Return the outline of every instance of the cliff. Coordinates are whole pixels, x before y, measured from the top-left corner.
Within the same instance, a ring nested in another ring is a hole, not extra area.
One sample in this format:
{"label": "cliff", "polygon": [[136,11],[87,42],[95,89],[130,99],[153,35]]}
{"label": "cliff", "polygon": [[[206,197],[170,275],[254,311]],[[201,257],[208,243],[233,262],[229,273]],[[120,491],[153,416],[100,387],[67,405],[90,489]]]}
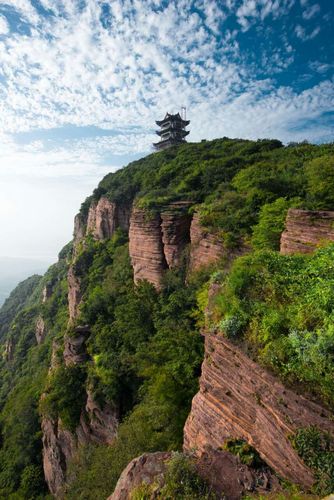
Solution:
{"label": "cliff", "polygon": [[[141,159],[105,177],[74,219],[74,240],[61,251],[59,260],[36,285],[21,293],[0,317],[1,344],[0,381],[1,458],[6,467],[0,469],[0,497],[37,497],[46,494],[46,484],[29,481],[29,491],[22,491],[27,477],[42,478],[42,460],[48,489],[57,498],[88,497],[107,498],[117,486],[112,498],[128,498],[131,489],[143,483],[163,483],[166,473],[179,492],[184,486],[184,469],[168,469],[169,450],[184,449],[183,457],[196,465],[191,487],[201,484],[198,475],[221,495],[234,500],[247,493],[267,494],[284,488],[277,476],[285,478],[309,491],[316,479],[320,495],[332,491],[331,438],[319,431],[333,432],[333,420],[320,401],[329,406],[334,399],[332,360],[333,301],[332,294],[334,249],[326,243],[334,241],[332,228],[334,201],[322,180],[310,187],[309,162],[331,162],[332,145],[302,145],[286,148],[277,141],[246,141],[225,139],[185,145]],[[297,198],[299,206],[319,206],[319,211],[289,210],[280,253],[274,252],[265,237],[256,253],[250,246],[255,227],[278,234],[282,226],[282,209],[292,205]],[[320,443],[302,438],[308,455],[296,445],[299,431],[312,428]],[[208,291],[210,328],[201,336]],[[238,446],[249,451],[245,459]],[[155,288],[140,283],[147,279]]]}
{"label": "cliff", "polygon": [[284,254],[301,253],[311,253],[318,247],[334,241],[334,211],[315,211],[295,209],[289,209],[286,220],[285,229],[281,237],[280,251]]}
{"label": "cliff", "polygon": [[199,456],[211,449],[219,451],[228,440],[239,439],[244,440],[255,448],[266,463],[280,476],[294,483],[300,484],[309,489],[314,482],[314,476],[298,456],[289,439],[297,429],[312,426],[334,433],[334,424],[330,412],[284,386],[280,381],[254,362],[237,347],[221,335],[205,334],[205,354],[200,381],[200,391],[193,399],[192,408],[184,429],[184,450],[189,452],[194,451]]}

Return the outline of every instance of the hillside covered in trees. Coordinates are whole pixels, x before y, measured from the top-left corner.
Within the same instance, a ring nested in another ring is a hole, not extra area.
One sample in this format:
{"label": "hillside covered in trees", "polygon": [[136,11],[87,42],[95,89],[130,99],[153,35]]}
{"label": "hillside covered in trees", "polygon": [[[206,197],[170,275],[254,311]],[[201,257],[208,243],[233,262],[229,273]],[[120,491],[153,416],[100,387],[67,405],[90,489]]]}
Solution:
{"label": "hillside covered in trees", "polygon": [[[107,498],[113,491],[124,466],[144,452],[174,451],[157,498],[221,498],[222,494],[196,466],[197,457],[181,454],[184,443],[184,426],[199,386],[202,361],[214,364],[214,354],[207,351],[201,332],[224,338],[286,388],[311,402],[304,413],[308,425],[297,425],[292,415],[286,414],[286,445],[294,471],[294,460],[300,467],[293,478],[277,470],[268,450],[236,435],[217,446],[215,452],[233,454],[246,467],[278,477],[270,480],[291,499],[312,493],[317,498],[334,492],[334,442],[330,416],[334,401],[334,245],[330,225],[323,224],[323,214],[334,210],[334,145],[298,144],[284,146],[277,140],[250,141],[225,138],[175,147],[148,156],[106,176],[82,206],[76,219],[74,239],[59,253],[59,259],[43,277],[33,276],[17,286],[0,310],[0,499],[51,499],[50,492],[58,498],[77,499]],[[280,242],[289,208],[309,214],[315,228],[320,224],[323,234],[314,247],[305,239],[306,252],[280,252]],[[152,498],[152,489],[139,485],[132,498]],[[316,416],[307,420],[307,411],[315,414],[323,411],[324,426],[315,426]],[[256,391],[252,402],[260,413],[265,405]],[[256,494],[256,484],[246,495]],[[277,405],[285,409],[283,398]]]}

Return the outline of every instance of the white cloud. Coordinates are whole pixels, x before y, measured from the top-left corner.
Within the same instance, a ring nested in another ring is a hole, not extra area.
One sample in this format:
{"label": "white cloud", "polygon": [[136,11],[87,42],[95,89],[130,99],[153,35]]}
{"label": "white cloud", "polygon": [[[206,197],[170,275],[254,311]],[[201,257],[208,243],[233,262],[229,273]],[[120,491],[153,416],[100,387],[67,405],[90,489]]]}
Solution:
{"label": "white cloud", "polygon": [[311,40],[317,36],[320,32],[320,26],[315,27],[311,32],[307,33],[306,29],[300,25],[297,25],[295,29],[295,33],[298,38],[303,41],[307,41]]}
{"label": "white cloud", "polygon": [[[146,154],[154,140],[154,120],[163,116],[167,110],[175,112],[186,104],[191,122],[189,141],[226,136],[251,138],[276,137],[288,142],[304,137],[299,125],[310,119],[315,121],[323,112],[333,110],[334,84],[330,79],[299,94],[288,87],[277,87],[273,79],[261,78],[253,65],[248,65],[241,48],[240,33],[269,19],[277,19],[290,13],[294,0],[195,0],[196,11],[191,11],[189,0],[164,2],[160,0],[115,0],[107,2],[100,0],[38,0],[45,10],[52,11],[50,16],[43,16],[29,0],[0,0],[0,33],[8,34],[6,15],[15,18],[14,12],[18,13],[20,30],[0,39],[0,199],[8,213],[0,219],[2,235],[7,223],[9,207],[33,204],[30,218],[46,213],[39,231],[51,238],[50,220],[56,217],[59,198],[55,189],[63,189],[67,198],[67,209],[72,214],[104,174],[117,166],[106,160],[113,155]],[[68,124],[86,127],[92,125],[111,131],[109,135],[79,139],[68,138],[56,144],[40,138],[39,129],[60,128]],[[286,37],[279,48],[268,48],[258,62],[273,78],[292,63],[295,53],[293,42]],[[313,39],[321,29],[297,25],[296,36],[303,40]],[[309,140],[316,140],[330,136],[326,126],[315,126],[307,130]],[[36,137],[25,145],[18,145],[13,138],[17,132],[35,132]],[[29,218],[24,215],[20,231],[29,228]],[[312,17],[309,4],[302,0],[305,15]],[[69,225],[63,235],[56,238],[65,242],[69,235]],[[227,16],[236,23],[233,29],[227,24]],[[318,64],[314,69],[322,74],[325,68]],[[48,194],[38,199],[38,188]],[[63,216],[72,226],[72,216]],[[17,187],[18,195],[9,196]],[[41,235],[38,245],[43,243]]]}
{"label": "white cloud", "polygon": [[8,34],[10,30],[9,25],[5,16],[0,15],[0,35],[4,35]]}
{"label": "white cloud", "polygon": [[308,20],[309,20],[315,16],[321,10],[319,4],[314,4],[309,6],[304,10],[302,15],[303,19]]}

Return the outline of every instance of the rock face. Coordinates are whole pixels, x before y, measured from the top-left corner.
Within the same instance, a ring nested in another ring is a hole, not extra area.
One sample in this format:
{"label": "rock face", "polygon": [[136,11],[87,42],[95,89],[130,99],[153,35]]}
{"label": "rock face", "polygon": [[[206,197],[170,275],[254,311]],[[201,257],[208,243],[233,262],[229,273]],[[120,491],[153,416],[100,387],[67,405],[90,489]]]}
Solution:
{"label": "rock face", "polygon": [[35,334],[36,340],[38,344],[40,344],[44,341],[46,334],[46,326],[44,321],[41,315],[39,315],[36,321]]}
{"label": "rock face", "polygon": [[47,283],[43,289],[42,294],[42,303],[44,303],[51,297],[53,288],[53,283]]}
{"label": "rock face", "polygon": [[194,214],[191,224],[190,231],[191,248],[190,257],[190,268],[195,271],[203,267],[216,262],[222,258],[227,253],[221,240],[215,235],[209,233],[200,223],[200,219],[198,214]]}
{"label": "rock face", "polygon": [[129,250],[134,273],[134,279],[136,284],[141,280],[146,280],[150,282],[158,289],[160,290],[164,271],[169,268],[176,268],[180,263],[182,254],[185,248],[190,241],[190,226],[191,218],[187,211],[189,204],[188,202],[173,203],[159,214],[151,214],[145,210],[134,208],[130,219],[129,242]]}
{"label": "rock face", "polygon": [[89,326],[79,326],[75,328],[74,334],[71,335],[67,334],[64,340],[64,348],[63,355],[64,361],[66,366],[75,365],[83,363],[88,360],[88,357],[85,343],[90,333]]}
{"label": "rock face", "polygon": [[282,234],[281,239],[280,251],[284,254],[303,253],[311,253],[319,246],[329,241],[334,241],[334,211],[312,211],[296,209],[289,209],[286,220],[285,230]]}
{"label": "rock face", "polygon": [[79,309],[81,302],[82,298],[81,283],[80,279],[75,273],[75,268],[72,264],[69,269],[67,278],[68,280],[68,298],[69,314],[69,318],[70,324],[78,317],[79,313]]}
{"label": "rock face", "polygon": [[161,222],[161,218],[159,214],[150,214],[144,210],[134,208],[130,219],[129,240],[129,249],[134,275],[134,280],[136,284],[141,280],[146,280],[153,284],[158,289],[160,289],[164,270],[168,268],[163,248]]}
{"label": "rock face", "polygon": [[111,444],[116,437],[119,418],[117,408],[107,404],[102,407],[96,401],[93,394],[90,390],[87,390],[87,400],[85,408],[81,415],[80,424],[77,430],[77,434],[79,443],[84,444],[91,442],[99,444]]}
{"label": "rock face", "polygon": [[41,424],[43,435],[43,464],[45,479],[48,485],[50,492],[57,497],[60,493],[64,485],[67,467],[76,447],[75,439],[69,431],[62,429],[61,424],[58,419],[55,421],[44,417]]}
{"label": "rock face", "polygon": [[[129,229],[130,210],[129,206],[116,204],[105,197],[101,197],[97,202],[93,201],[89,209],[85,234],[92,234],[95,239],[100,240],[111,238],[115,230],[119,227],[125,231]],[[78,230],[78,234],[83,231]],[[80,225],[78,225],[79,229]]]}
{"label": "rock face", "polygon": [[98,240],[103,240],[111,237],[115,229],[117,223],[116,216],[116,204],[110,201],[106,197],[101,197],[97,203],[93,202],[89,209],[88,217],[87,222],[87,234],[92,233],[94,238]]}
{"label": "rock face", "polygon": [[13,360],[14,346],[13,340],[10,338],[8,339],[7,339],[4,345],[4,347],[3,356],[6,361],[9,362]]}
{"label": "rock face", "polygon": [[73,234],[74,238],[74,243],[75,245],[81,241],[84,238],[85,234],[85,221],[82,215],[80,213],[75,216],[74,223],[74,230]]}
{"label": "rock face", "polygon": [[190,242],[190,232],[191,216],[187,213],[187,209],[189,206],[189,202],[181,202],[173,204],[166,210],[161,213],[161,224],[163,248],[166,261],[169,268],[176,268],[181,262],[182,254],[185,248]]}
{"label": "rock face", "polygon": [[244,439],[257,450],[265,462],[284,478],[308,488],[315,481],[312,472],[303,463],[290,443],[289,436],[299,428],[313,425],[334,434],[334,423],[329,412],[314,403],[286,388],[274,377],[251,360],[237,347],[223,337],[207,334],[205,340],[205,359],[202,366],[202,374],[200,380],[200,391],[193,399],[191,412],[187,420],[184,431],[184,451],[194,451],[199,457],[209,449],[220,450],[227,439]]}
{"label": "rock face", "polygon": [[146,453],[131,461],[121,474],[113,494],[107,500],[129,500],[132,490],[143,483],[147,484],[151,484],[156,482],[159,483],[159,479],[161,480],[166,470],[166,463],[171,457],[171,452],[157,452],[155,453]]}
{"label": "rock face", "polygon": [[268,467],[253,468],[242,463],[238,457],[228,452],[220,450],[215,450],[208,448],[207,452],[202,453],[196,464],[196,468],[199,475],[208,482],[215,492],[222,496],[226,500],[239,500],[242,496],[248,492],[263,494],[270,492],[274,492],[280,489],[278,478],[272,473]]}

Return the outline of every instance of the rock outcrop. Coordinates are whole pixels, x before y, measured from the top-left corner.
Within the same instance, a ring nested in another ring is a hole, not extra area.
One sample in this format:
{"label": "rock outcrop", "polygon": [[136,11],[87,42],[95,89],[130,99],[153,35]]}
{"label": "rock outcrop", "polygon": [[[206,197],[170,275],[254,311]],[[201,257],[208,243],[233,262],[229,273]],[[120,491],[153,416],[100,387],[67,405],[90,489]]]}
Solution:
{"label": "rock outcrop", "polygon": [[265,494],[269,492],[274,492],[280,490],[279,480],[267,466],[254,468],[242,463],[239,457],[222,450],[214,450],[208,447],[206,452],[202,453],[195,465],[198,473],[211,487],[217,494],[222,496],[226,500],[239,500],[247,493]]}
{"label": "rock outcrop", "polygon": [[37,318],[36,322],[35,331],[35,335],[37,343],[40,344],[44,341],[46,334],[46,326],[43,318],[40,314]]}
{"label": "rock outcrop", "polygon": [[70,334],[66,334],[64,341],[64,345],[63,358],[66,366],[81,364],[88,360],[88,356],[85,343],[90,333],[90,328],[87,325],[83,326],[79,326],[75,328],[74,332]]}
{"label": "rock outcrop", "polygon": [[190,232],[191,216],[188,214],[189,202],[180,202],[172,204],[165,210],[161,213],[161,225],[163,249],[167,265],[170,269],[178,267],[180,265],[183,252],[186,247],[190,242]]}
{"label": "rock outcrop", "polygon": [[101,197],[98,202],[93,202],[89,209],[87,223],[87,234],[91,233],[95,239],[99,240],[103,240],[111,237],[115,230],[117,224],[116,215],[116,204],[104,197]]}
{"label": "rock outcrop", "polygon": [[85,235],[92,234],[96,240],[102,240],[111,238],[116,229],[119,227],[125,231],[129,231],[129,224],[131,208],[126,205],[121,205],[111,201],[105,197],[101,197],[97,202],[93,201],[90,206],[87,217],[86,230],[80,219],[80,214],[77,215],[75,219],[75,228],[74,233],[75,237],[81,238]]}
{"label": "rock outcrop", "polygon": [[76,274],[75,270],[75,266],[72,264],[69,269],[67,278],[68,282],[68,295],[69,317],[69,322],[72,323],[76,320],[79,315],[79,308],[81,303],[82,297],[81,282],[80,277]]}
{"label": "rock outcrop", "polygon": [[43,289],[42,292],[42,303],[44,303],[51,297],[53,289],[53,283],[47,283]]}
{"label": "rock outcrop", "polygon": [[42,440],[43,444],[43,464],[45,479],[51,493],[58,498],[65,483],[66,470],[76,448],[76,442],[74,436],[68,431],[62,428],[61,422],[58,419],[54,420],[47,418],[43,418],[41,425],[43,436]]}
{"label": "rock outcrop", "polygon": [[163,276],[165,270],[177,267],[181,262],[181,257],[184,250],[190,241],[190,229],[191,217],[188,213],[189,202],[180,202],[171,204],[160,213],[151,213],[145,210],[137,208],[133,209],[130,220],[129,241],[129,250],[134,273],[134,279],[137,284],[141,280],[146,280],[152,283],[157,289],[161,288]]}
{"label": "rock outcrop", "polygon": [[83,216],[80,213],[75,216],[74,223],[74,230],[73,234],[74,240],[74,245],[76,246],[84,237],[85,236],[86,224]]}
{"label": "rock outcrop", "polygon": [[130,219],[129,240],[129,249],[134,275],[134,280],[136,284],[141,280],[146,280],[153,284],[158,289],[160,289],[164,270],[168,268],[163,248],[161,221],[161,214],[152,214],[143,209],[134,208]]}
{"label": "rock outcrop", "polygon": [[112,444],[116,436],[119,419],[118,411],[116,407],[109,404],[106,404],[102,406],[96,401],[91,390],[87,390],[87,399],[85,408],[81,415],[80,422],[76,433],[80,444],[86,444],[90,442],[100,444]]}
{"label": "rock outcrop", "polygon": [[195,213],[192,220],[190,230],[191,251],[190,252],[190,268],[195,271],[218,261],[227,254],[227,253],[222,240],[215,235],[207,231],[201,224],[199,215]]}
{"label": "rock outcrop", "polygon": [[14,344],[12,338],[8,338],[5,342],[4,344],[3,357],[7,362],[9,362],[13,360],[14,350]]}
{"label": "rock outcrop", "polygon": [[232,439],[243,439],[257,450],[264,461],[282,477],[308,488],[313,484],[314,478],[310,469],[306,467],[292,446],[289,438],[297,429],[313,425],[334,434],[334,423],[328,411],[285,387],[273,376],[250,359],[237,347],[222,336],[206,334],[205,339],[205,359],[202,366],[202,374],[200,380],[200,391],[193,399],[191,412],[187,420],[184,431],[184,449],[189,452],[194,451],[199,457],[210,449],[217,450],[221,449],[226,441]]}
{"label": "rock outcrop", "polygon": [[148,484],[157,483],[157,487],[159,487],[159,482],[163,482],[163,476],[166,470],[166,464],[171,457],[171,452],[157,452],[155,453],[146,453],[137,458],[133,459],[127,466],[122,473],[118,481],[113,494],[107,500],[129,500],[131,497],[131,493],[134,489],[142,484]]}
{"label": "rock outcrop", "polygon": [[281,237],[280,251],[284,254],[303,253],[311,253],[318,247],[330,241],[334,241],[334,211],[313,211],[297,209],[289,209],[286,220],[285,229]]}

